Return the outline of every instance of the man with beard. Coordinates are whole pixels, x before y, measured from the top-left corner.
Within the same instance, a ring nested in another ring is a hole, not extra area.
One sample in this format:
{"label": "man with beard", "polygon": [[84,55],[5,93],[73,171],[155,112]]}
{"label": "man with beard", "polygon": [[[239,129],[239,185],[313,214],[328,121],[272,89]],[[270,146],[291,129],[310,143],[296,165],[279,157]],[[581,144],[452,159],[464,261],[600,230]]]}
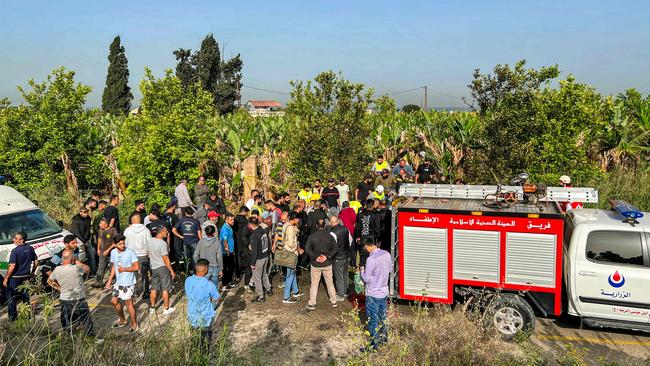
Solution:
{"label": "man with beard", "polygon": [[433,178],[435,174],[435,169],[431,164],[431,160],[427,155],[423,164],[419,165],[416,171],[416,175],[415,177],[416,183],[424,184],[433,182]]}

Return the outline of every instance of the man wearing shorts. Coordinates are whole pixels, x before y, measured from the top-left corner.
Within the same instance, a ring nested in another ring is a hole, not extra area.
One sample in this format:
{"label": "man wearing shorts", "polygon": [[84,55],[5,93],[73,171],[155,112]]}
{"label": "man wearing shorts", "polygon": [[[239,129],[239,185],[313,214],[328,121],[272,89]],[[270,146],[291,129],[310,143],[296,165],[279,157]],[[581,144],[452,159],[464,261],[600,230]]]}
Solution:
{"label": "man wearing shorts", "polygon": [[[106,289],[112,289],[112,302],[119,320],[112,326],[115,328],[126,326],[127,323],[120,300],[123,301],[127,308],[131,322],[130,332],[135,332],[139,330],[133,299],[136,281],[135,273],[139,271],[140,267],[137,257],[134,251],[126,247],[125,242],[125,237],[120,234],[114,238],[116,248],[111,251],[111,260],[112,266],[109,278],[106,284]],[[116,279],[115,283],[111,288],[111,284],[114,278]]]}
{"label": "man wearing shorts", "polygon": [[147,250],[152,272],[149,313],[153,314],[157,313],[155,308],[157,297],[157,293],[162,290],[163,307],[164,305],[163,315],[168,315],[174,313],[174,308],[169,306],[169,291],[172,287],[172,281],[176,275],[171,266],[166,238],[169,234],[164,224],[156,226],[156,236],[148,241],[147,246]]}

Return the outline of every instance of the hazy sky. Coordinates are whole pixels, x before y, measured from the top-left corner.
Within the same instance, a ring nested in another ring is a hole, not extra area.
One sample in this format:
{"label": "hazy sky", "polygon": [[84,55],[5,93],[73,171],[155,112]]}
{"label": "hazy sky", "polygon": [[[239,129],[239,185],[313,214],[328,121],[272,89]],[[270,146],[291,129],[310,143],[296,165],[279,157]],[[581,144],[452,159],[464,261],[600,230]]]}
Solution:
{"label": "hazy sky", "polygon": [[[646,1],[394,1],[146,1],[62,1],[3,0],[0,15],[0,96],[20,101],[16,86],[25,84],[30,77],[40,81],[53,69],[62,65],[77,72],[77,80],[94,88],[87,105],[99,106],[106,76],[108,45],[118,33],[126,49],[131,74],[130,85],[136,97],[134,105],[140,104],[138,85],[146,65],[157,75],[176,65],[172,50],[182,47],[196,49],[207,32],[213,34],[228,56],[240,53],[244,61],[244,85],[281,91],[289,91],[288,80],[313,78],[318,72],[330,69],[343,72],[346,78],[374,87],[378,95],[428,85],[430,106],[462,106],[461,96],[468,96],[467,86],[476,67],[488,72],[497,63],[512,63],[525,57],[533,67],[558,63],[565,77],[570,73],[608,95],[632,87],[650,94],[650,2]],[[273,99],[285,102],[288,96],[243,89],[243,99]],[[422,102],[422,91],[393,95],[399,105]]]}

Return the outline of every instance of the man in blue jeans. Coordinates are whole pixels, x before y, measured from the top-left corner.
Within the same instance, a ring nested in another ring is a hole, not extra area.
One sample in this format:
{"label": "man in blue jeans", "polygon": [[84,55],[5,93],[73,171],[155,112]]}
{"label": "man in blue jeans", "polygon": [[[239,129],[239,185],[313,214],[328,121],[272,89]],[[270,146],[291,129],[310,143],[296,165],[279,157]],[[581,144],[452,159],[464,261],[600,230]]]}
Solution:
{"label": "man in blue jeans", "polygon": [[365,267],[361,267],[361,277],[365,284],[365,292],[366,298],[365,303],[368,322],[368,330],[370,334],[370,345],[366,348],[360,350],[364,352],[376,350],[379,346],[387,341],[388,333],[388,327],[386,323],[387,311],[388,283],[389,275],[392,268],[392,258],[388,252],[379,248],[374,240],[369,238],[365,238],[362,242],[364,248],[369,254],[366,262]]}
{"label": "man in blue jeans", "polygon": [[17,300],[19,299],[29,304],[29,294],[27,290],[17,288],[34,276],[38,263],[37,256],[34,249],[31,245],[26,244],[27,236],[25,232],[17,232],[14,237],[13,242],[16,246],[10,253],[8,270],[3,283],[6,291],[9,321],[15,321],[17,317]]}

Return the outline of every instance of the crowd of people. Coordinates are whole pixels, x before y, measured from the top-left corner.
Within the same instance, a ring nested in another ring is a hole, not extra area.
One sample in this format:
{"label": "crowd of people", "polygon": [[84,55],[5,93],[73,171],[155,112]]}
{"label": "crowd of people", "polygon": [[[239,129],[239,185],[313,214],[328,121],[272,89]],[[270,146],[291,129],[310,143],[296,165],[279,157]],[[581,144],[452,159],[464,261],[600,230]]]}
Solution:
{"label": "crowd of people", "polygon": [[[285,192],[274,195],[254,189],[236,213],[231,213],[217,193],[207,187],[205,178],[200,176],[191,193],[186,180],[180,182],[164,209],[154,203],[147,214],[144,201],[136,201],[125,228],[120,225],[120,197],[112,194],[104,201],[99,192],[93,192],[71,221],[70,234],[64,238],[65,248],[50,259],[41,268],[49,286],[59,292],[61,307],[61,322],[64,329],[81,328],[89,337],[95,334],[86,298],[85,282],[90,281],[92,286],[110,291],[116,316],[113,328],[128,326],[131,333],[139,330],[134,300],[139,297],[149,302],[149,313],[169,316],[176,311],[170,304],[170,293],[175,290],[174,281],[181,273],[185,279],[184,289],[187,300],[187,320],[202,336],[206,345],[210,342],[211,328],[222,293],[241,286],[254,295],[252,301],[260,304],[273,294],[272,279],[281,279],[275,285],[282,293],[282,304],[295,305],[304,294],[299,287],[298,276],[309,272],[310,286],[306,310],[316,311],[319,286],[323,278],[330,305],[335,308],[351,294],[351,271],[365,284],[365,306],[371,338],[368,349],[374,349],[387,340],[386,313],[389,275],[392,269],[390,200],[393,194],[403,182],[431,183],[436,177],[429,158],[415,170],[399,155],[392,167],[380,155],[365,178],[352,191],[345,178],[329,179],[324,187],[320,180],[306,184],[295,196]],[[15,289],[35,273],[38,261],[24,233],[17,233],[13,241],[17,246],[11,253],[5,287],[10,288],[9,319],[16,319],[16,301],[26,295]]]}

